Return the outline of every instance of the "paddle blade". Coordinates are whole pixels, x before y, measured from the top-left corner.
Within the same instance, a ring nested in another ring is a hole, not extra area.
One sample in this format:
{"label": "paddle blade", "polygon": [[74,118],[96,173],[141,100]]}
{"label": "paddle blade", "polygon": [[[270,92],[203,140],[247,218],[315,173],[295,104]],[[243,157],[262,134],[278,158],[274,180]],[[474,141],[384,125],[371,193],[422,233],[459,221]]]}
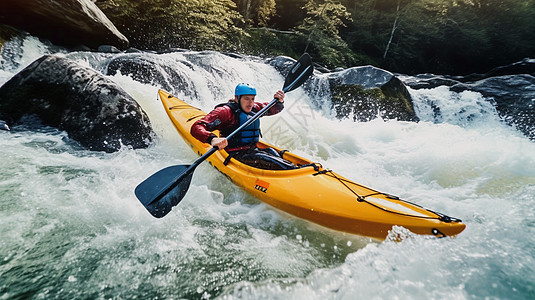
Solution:
{"label": "paddle blade", "polygon": [[291,91],[298,87],[307,80],[313,71],[313,67],[311,58],[309,54],[305,52],[299,59],[292,67],[285,80],[283,90],[287,92]]}
{"label": "paddle blade", "polygon": [[[188,165],[174,165],[161,170],[151,176],[138,185],[135,190],[135,195],[150,213],[155,217],[160,218],[165,216],[171,211],[172,207],[177,205],[182,200],[189,188],[193,173],[191,172],[182,178],[180,178],[190,166]],[[159,199],[157,199],[165,188],[173,183],[178,183],[175,187]]]}

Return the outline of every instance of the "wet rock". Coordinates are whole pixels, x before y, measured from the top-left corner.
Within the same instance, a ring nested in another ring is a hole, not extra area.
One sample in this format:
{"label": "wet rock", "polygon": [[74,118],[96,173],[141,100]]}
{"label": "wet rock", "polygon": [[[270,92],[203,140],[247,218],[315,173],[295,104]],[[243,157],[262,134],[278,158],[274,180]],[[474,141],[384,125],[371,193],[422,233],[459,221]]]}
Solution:
{"label": "wet rock", "polygon": [[504,66],[497,67],[483,74],[472,74],[464,76],[437,75],[433,74],[421,74],[413,76],[405,76],[401,75],[404,84],[414,89],[420,89],[425,88],[429,89],[441,86],[450,86],[458,85],[461,83],[474,83],[481,80],[493,77],[511,75],[523,75],[523,74],[535,76],[535,59],[526,58],[521,61]]}
{"label": "wet rock", "polygon": [[478,81],[484,79],[498,76],[527,74],[530,75],[535,76],[535,59],[526,58],[522,60],[508,65],[507,65],[494,68],[487,72],[483,74],[477,74],[477,73],[464,76],[452,77],[454,79],[464,82],[469,82]]}
{"label": "wet rock", "polygon": [[[184,73],[184,66],[192,70],[195,68],[195,64],[185,59],[173,61],[171,64],[163,63],[157,56],[149,55],[145,53],[130,53],[118,56],[110,59],[105,72],[106,75],[115,75],[119,73],[130,76],[137,81],[159,87],[165,90],[173,93],[180,90],[188,99],[194,99],[199,97],[197,90],[193,88],[195,85],[193,80],[188,73]],[[194,55],[190,59],[196,59]],[[202,61],[202,58],[197,61]]]}
{"label": "wet rock", "polygon": [[460,83],[460,81],[440,75],[430,74],[418,74],[420,75],[410,76],[400,75],[401,79],[405,85],[413,89],[430,89],[435,88],[439,86],[452,86]]}
{"label": "wet rock", "polygon": [[143,51],[136,48],[131,47],[127,49],[126,48],[125,53],[143,53]]}
{"label": "wet rock", "polygon": [[448,86],[451,90],[456,92],[469,91],[479,92],[490,101],[494,104],[499,114],[507,124],[513,126],[532,140],[535,140],[535,59],[527,59],[505,66],[497,67],[484,74],[472,74],[465,76],[454,76],[426,74],[422,74],[414,76],[401,76],[404,83],[408,86],[414,89],[428,88],[428,89],[440,86]]}
{"label": "wet rock", "polygon": [[7,123],[6,121],[0,120],[0,130],[8,130],[9,132],[10,128]]}
{"label": "wet rock", "polygon": [[131,76],[135,80],[144,83],[162,87],[165,90],[171,91],[177,88],[188,89],[188,83],[184,81],[182,74],[177,73],[177,70],[171,66],[165,65],[153,60],[151,56],[147,56],[142,54],[130,53],[132,54],[115,57],[111,59],[107,67],[106,74],[109,75],[115,75],[120,72],[122,74]]}
{"label": "wet rock", "polygon": [[[378,117],[408,121],[418,121],[409,92],[403,82],[392,73],[372,66],[359,66],[335,72],[323,73],[315,72],[303,86],[315,99],[329,98],[332,107],[338,119],[351,118],[355,121],[369,121]],[[284,56],[280,56],[270,60],[269,64],[273,66],[284,75],[288,73],[295,60]],[[320,108],[323,103],[313,103]]]}
{"label": "wet rock", "polygon": [[120,51],[117,47],[110,45],[100,45],[97,49],[98,52],[107,53],[121,53],[121,49]]}
{"label": "wet rock", "polygon": [[333,108],[339,118],[344,118],[349,117],[356,121],[369,121],[379,117],[387,119],[395,119],[405,121],[419,121],[415,113],[411,97],[404,84],[393,74],[387,71],[371,66],[360,66],[329,74],[329,83],[331,91],[331,99]]}
{"label": "wet rock", "polygon": [[460,83],[451,87],[451,90],[458,92],[466,90],[475,91],[492,100],[495,104],[497,111],[507,124],[513,126],[525,134],[530,140],[535,140],[535,77],[526,73],[521,75],[514,75],[500,76],[488,78],[472,83]]}
{"label": "wet rock", "polygon": [[296,60],[290,57],[286,56],[278,56],[268,60],[267,63],[271,65],[285,76],[286,76],[289,71],[291,67],[296,61]]}
{"label": "wet rock", "polygon": [[107,44],[115,46],[121,49],[126,49],[129,43],[126,37],[121,33],[117,29],[99,8],[90,0],[2,0],[0,3],[0,23],[12,26],[26,31],[33,35],[48,39],[54,43],[65,46],[73,46],[86,45],[94,49],[103,44]]}
{"label": "wet rock", "polygon": [[81,66],[72,60],[52,55],[46,55],[35,61],[26,68],[17,74],[0,88],[0,119],[17,123],[24,115],[38,115],[44,125],[52,126],[67,132],[70,137],[91,150],[111,152],[118,150],[123,145],[139,148],[147,147],[150,143],[152,138],[152,131],[150,123],[146,115],[134,99],[113,82],[92,69]]}

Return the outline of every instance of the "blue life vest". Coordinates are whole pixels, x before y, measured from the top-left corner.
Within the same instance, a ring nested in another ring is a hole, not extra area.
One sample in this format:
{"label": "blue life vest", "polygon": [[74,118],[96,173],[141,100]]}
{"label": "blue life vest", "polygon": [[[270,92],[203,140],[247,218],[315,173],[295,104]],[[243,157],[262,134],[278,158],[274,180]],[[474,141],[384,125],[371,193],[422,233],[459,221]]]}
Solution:
{"label": "blue life vest", "polygon": [[[228,141],[228,148],[236,148],[249,145],[253,145],[257,143],[261,135],[260,128],[260,119],[257,119],[252,123],[248,126],[235,135],[232,139]],[[247,122],[251,117],[255,115],[257,111],[253,107],[253,110],[249,113],[245,113],[240,107],[238,103],[232,102],[227,102],[229,103],[220,104],[216,107],[224,106],[225,105],[230,107],[234,114],[236,121],[234,125],[219,131],[221,132],[221,136],[225,137],[229,135],[233,132],[243,124]]]}

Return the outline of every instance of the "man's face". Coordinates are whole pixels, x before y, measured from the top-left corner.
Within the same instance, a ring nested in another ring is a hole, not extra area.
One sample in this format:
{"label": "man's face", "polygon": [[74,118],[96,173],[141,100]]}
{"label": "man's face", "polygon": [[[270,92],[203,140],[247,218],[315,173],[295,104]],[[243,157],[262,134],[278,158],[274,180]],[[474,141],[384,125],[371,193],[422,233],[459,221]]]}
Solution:
{"label": "man's face", "polygon": [[255,98],[255,95],[242,95],[239,103],[240,103],[241,108],[244,112],[249,113],[250,113],[253,107]]}

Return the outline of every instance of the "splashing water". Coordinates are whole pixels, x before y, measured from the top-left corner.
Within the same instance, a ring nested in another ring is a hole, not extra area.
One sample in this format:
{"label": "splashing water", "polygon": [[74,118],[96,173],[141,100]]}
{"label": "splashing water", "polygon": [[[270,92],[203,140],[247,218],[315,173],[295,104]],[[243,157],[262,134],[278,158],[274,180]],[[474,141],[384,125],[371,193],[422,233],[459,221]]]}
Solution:
{"label": "splashing water", "polygon": [[[150,83],[134,80],[134,75],[119,72],[110,77],[138,101],[149,116],[158,138],[149,149],[134,150],[127,147],[111,154],[83,150],[64,133],[52,128],[25,131],[21,124],[11,132],[0,131],[0,279],[0,298],[182,298],[271,299],[498,298],[530,299],[535,297],[535,145],[519,133],[503,124],[490,103],[479,94],[470,92],[456,93],[444,87],[427,90],[411,90],[421,123],[379,120],[363,123],[333,119],[327,111],[316,110],[310,103],[329,100],[311,99],[301,88],[287,95],[285,112],[262,120],[264,139],[305,157],[311,158],[357,182],[462,219],[468,228],[456,238],[438,239],[413,235],[402,228],[394,228],[389,239],[382,243],[325,229],[271,208],[233,185],[206,163],[198,168],[187,196],[166,218],[153,219],[133,195],[134,187],[149,175],[168,165],[190,163],[197,158],[176,133],[156,96],[158,88],[177,83],[176,73],[182,80],[171,92],[206,111],[229,98],[236,82],[247,81],[258,87],[258,99],[270,100],[273,93],[282,87],[283,79],[277,71],[255,58],[240,59],[213,52],[188,52],[161,54],[102,54],[78,52],[63,54],[106,74],[111,61],[121,55],[152,62],[161,72],[163,80]],[[36,39],[29,38],[15,48],[16,55],[1,58],[0,83],[4,82],[36,58],[50,51]]]}

